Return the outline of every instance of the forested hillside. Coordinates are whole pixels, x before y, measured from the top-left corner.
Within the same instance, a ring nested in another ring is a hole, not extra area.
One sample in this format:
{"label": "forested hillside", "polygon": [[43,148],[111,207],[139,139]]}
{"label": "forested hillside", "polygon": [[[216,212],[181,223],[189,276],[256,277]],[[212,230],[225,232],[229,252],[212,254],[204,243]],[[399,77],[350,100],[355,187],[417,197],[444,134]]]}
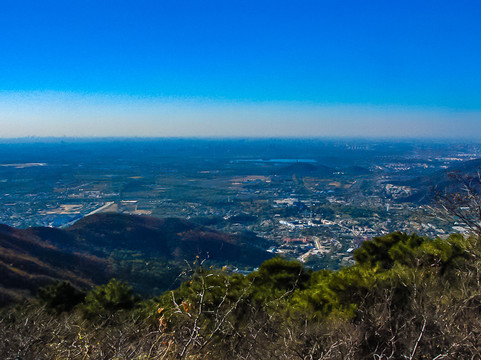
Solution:
{"label": "forested hillside", "polygon": [[190,277],[177,288],[158,297],[143,299],[135,295],[128,285],[115,280],[84,293],[64,282],[42,289],[37,300],[3,310],[0,326],[4,341],[0,346],[0,354],[7,359],[287,359],[479,359],[481,352],[479,339],[481,315],[481,246],[479,237],[452,235],[445,240],[420,237],[414,234],[393,233],[367,241],[354,253],[355,265],[336,271],[310,271],[297,262],[276,258],[268,260],[257,270],[245,276],[209,267],[199,258],[191,264]]}

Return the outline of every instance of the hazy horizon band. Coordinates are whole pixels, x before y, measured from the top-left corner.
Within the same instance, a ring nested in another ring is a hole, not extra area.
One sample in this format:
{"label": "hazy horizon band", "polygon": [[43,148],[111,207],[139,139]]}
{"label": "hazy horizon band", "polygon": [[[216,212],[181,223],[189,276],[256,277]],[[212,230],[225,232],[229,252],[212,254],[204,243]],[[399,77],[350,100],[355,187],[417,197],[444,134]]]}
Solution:
{"label": "hazy horizon band", "polygon": [[219,137],[233,138],[252,137],[258,138],[287,137],[299,138],[304,137],[439,138],[481,139],[481,110],[459,110],[446,108],[388,105],[322,104],[308,102],[264,102],[182,98],[142,97],[119,95],[62,93],[58,92],[0,92],[0,123],[2,127],[0,138],[43,137]]}

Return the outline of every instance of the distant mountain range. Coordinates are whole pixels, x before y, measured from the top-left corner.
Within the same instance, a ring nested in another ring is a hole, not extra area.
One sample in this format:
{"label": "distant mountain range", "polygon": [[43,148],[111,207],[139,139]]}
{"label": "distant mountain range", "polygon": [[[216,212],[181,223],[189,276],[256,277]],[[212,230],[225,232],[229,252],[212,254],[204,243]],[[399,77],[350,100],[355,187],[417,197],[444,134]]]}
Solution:
{"label": "distant mountain range", "polygon": [[[191,262],[197,259],[207,259],[213,262],[253,268],[272,256],[265,250],[269,244],[266,240],[254,236],[225,234],[185,220],[176,218],[159,218],[109,213],[101,213],[86,217],[66,229],[44,228],[15,229],[6,225],[0,225],[0,303],[7,303],[19,297],[35,294],[37,288],[57,280],[67,280],[80,287],[86,287],[104,282],[111,277],[120,277],[126,280],[125,269],[120,269],[112,254],[117,253],[133,254],[136,263],[148,263],[153,258],[158,264],[178,264],[174,269],[179,269],[185,261]],[[153,282],[152,276],[137,276],[133,285],[145,290]],[[124,263],[129,264],[133,261],[129,258]],[[150,283],[142,284],[143,278]]]}

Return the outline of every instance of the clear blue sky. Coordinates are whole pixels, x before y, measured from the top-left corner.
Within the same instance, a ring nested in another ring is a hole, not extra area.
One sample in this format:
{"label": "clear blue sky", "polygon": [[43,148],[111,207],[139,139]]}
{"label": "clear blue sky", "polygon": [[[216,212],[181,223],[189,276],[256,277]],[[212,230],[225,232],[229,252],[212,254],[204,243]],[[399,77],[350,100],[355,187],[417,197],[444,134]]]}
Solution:
{"label": "clear blue sky", "polygon": [[481,134],[481,2],[474,1],[321,1],[208,1],[106,1],[98,0],[40,1],[4,0],[0,5],[0,126],[0,137],[37,135],[42,136],[134,135],[143,136],[324,136],[443,136],[466,137]]}

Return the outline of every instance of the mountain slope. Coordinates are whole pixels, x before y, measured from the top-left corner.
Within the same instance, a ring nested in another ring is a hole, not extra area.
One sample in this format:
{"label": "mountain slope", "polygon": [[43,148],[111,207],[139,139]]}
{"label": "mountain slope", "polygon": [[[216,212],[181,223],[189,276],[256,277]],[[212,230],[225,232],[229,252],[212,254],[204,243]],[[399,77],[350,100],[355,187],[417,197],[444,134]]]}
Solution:
{"label": "mountain slope", "polygon": [[[37,288],[58,280],[67,280],[78,287],[88,287],[96,283],[101,283],[110,277],[107,261],[91,255],[65,251],[50,242],[48,236],[38,236],[38,229],[19,230],[5,225],[0,225],[0,304],[7,303],[17,296],[34,294]],[[47,229],[50,235],[65,235],[62,230],[54,229]]]}
{"label": "mountain slope", "polygon": [[43,286],[56,280],[67,280],[80,287],[86,287],[104,282],[110,277],[115,276],[127,281],[133,282],[134,287],[146,294],[155,287],[159,291],[166,288],[177,276],[185,260],[190,261],[200,258],[223,264],[228,263],[240,266],[255,267],[272,256],[263,249],[265,240],[250,236],[231,235],[212,230],[182,219],[172,218],[161,219],[153,217],[103,213],[85,217],[67,229],[41,228],[17,229],[4,225],[0,225],[0,303],[9,302],[15,293],[19,296],[33,294],[39,286]]}
{"label": "mountain slope", "polygon": [[[239,263],[243,265],[257,266],[263,261],[269,258],[269,254],[254,244],[252,240],[247,241],[243,236],[221,233],[179,218],[157,218],[146,216],[136,216],[120,214],[105,213],[92,215],[82,219],[65,230],[66,232],[75,238],[78,246],[84,248],[91,247],[113,249],[121,248],[127,250],[148,252],[162,258],[173,260],[194,260],[197,256],[216,261],[223,261]],[[259,238],[259,244],[263,244],[263,240]]]}

